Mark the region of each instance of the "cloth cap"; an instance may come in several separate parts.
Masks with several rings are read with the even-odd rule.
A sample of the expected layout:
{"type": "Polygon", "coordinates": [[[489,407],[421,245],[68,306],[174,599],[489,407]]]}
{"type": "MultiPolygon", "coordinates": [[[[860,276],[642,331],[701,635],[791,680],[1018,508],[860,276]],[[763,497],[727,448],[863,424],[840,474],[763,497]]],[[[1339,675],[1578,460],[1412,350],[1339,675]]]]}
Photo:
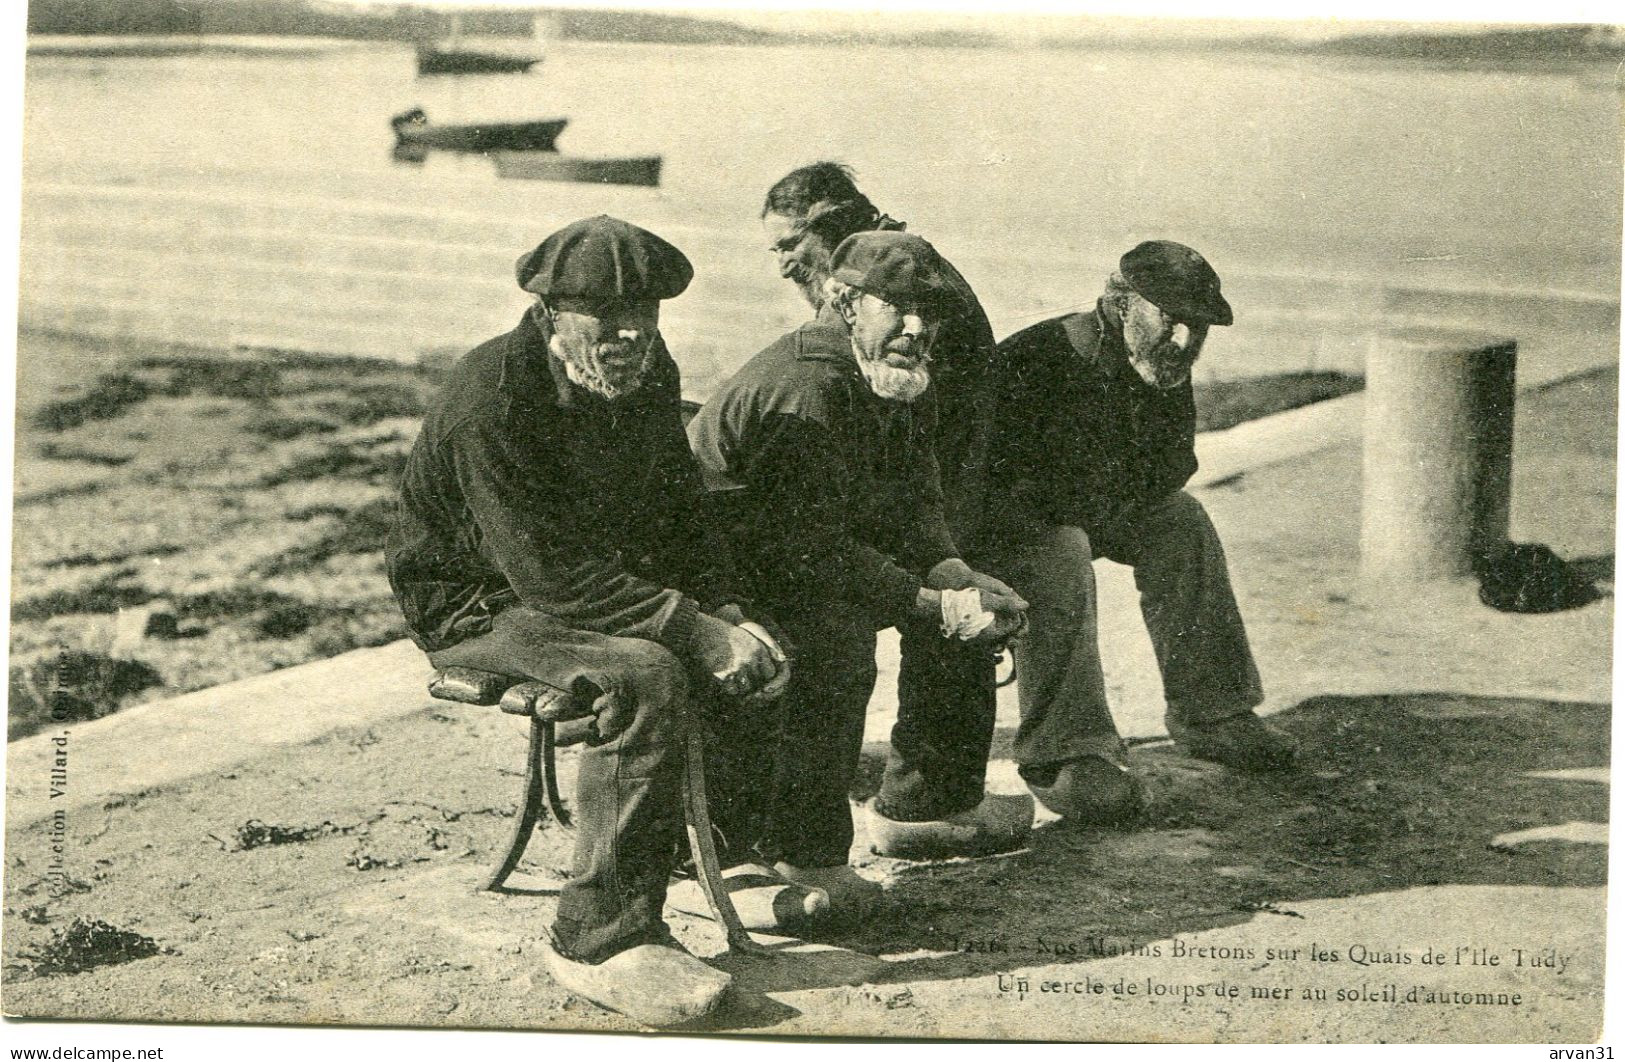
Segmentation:
{"type": "Polygon", "coordinates": [[[833,279],[850,285],[896,306],[920,305],[941,312],[953,305],[954,293],[947,283],[940,256],[926,240],[909,233],[898,231],[866,231],[849,236],[835,249],[830,268],[833,279]]]}
{"type": "Polygon", "coordinates": [[[1221,294],[1219,277],[1206,260],[1190,247],[1170,241],[1146,241],[1137,246],[1120,258],[1119,270],[1125,281],[1142,296],[1176,320],[1191,325],[1203,324],[1229,326],[1233,319],[1231,307],[1221,294]]]}
{"type": "Polygon", "coordinates": [[[521,289],[543,296],[575,296],[603,299],[637,300],[674,298],[686,289],[693,276],[692,265],[680,250],[652,233],[615,218],[601,215],[571,223],[546,238],[533,250],[521,256],[516,263],[516,277],[521,289]]]}

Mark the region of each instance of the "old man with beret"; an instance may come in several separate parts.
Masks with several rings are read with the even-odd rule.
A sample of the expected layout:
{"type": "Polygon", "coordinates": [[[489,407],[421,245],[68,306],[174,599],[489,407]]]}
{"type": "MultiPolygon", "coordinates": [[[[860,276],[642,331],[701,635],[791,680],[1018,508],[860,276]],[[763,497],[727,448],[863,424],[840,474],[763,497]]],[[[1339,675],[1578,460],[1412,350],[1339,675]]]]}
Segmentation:
{"type": "MultiPolygon", "coordinates": [[[[778,619],[795,649],[796,675],[757,746],[777,748],[777,755],[744,765],[759,781],[729,786],[731,793],[758,795],[758,806],[735,816],[734,845],[747,845],[787,877],[828,891],[833,900],[861,909],[873,892],[846,864],[854,832],[848,797],[862,742],[865,712],[876,680],[875,631],[889,627],[924,630],[964,652],[986,656],[1020,627],[1026,604],[1005,585],[966,566],[945,521],[936,463],[930,446],[932,405],[921,400],[931,383],[932,340],[953,293],[936,250],[917,236],[894,231],[857,233],[843,241],[831,258],[829,297],[815,318],[768,346],[717,391],[690,426],[691,441],[733,539],[748,588],[778,619]]],[[[984,799],[982,782],[992,722],[992,701],[903,704],[884,781],[875,804],[877,822],[923,838],[952,837],[968,852],[1016,845],[1031,826],[1032,801],[984,799]]]]}
{"type": "MultiPolygon", "coordinates": [[[[970,284],[950,262],[938,256],[945,294],[932,347],[931,394],[936,410],[933,448],[938,464],[949,527],[956,538],[969,535],[981,519],[995,343],[989,320],[970,284]]],[[[774,183],[764,198],[760,220],[781,276],[792,283],[816,313],[825,303],[833,253],[848,236],[867,231],[905,231],[908,224],[880,211],[858,187],[850,166],[823,160],[796,168],[774,183]]],[[[921,668],[937,668],[926,643],[920,644],[921,668]]],[[[904,671],[909,671],[912,645],[904,647],[904,671]]]]}
{"type": "Polygon", "coordinates": [[[465,666],[540,680],[565,694],[592,697],[600,707],[578,765],[576,854],[550,932],[549,970],[567,989],[649,1024],[668,1024],[704,1014],[721,999],[729,979],[679,948],[661,917],[681,824],[681,735],[701,706],[726,695],[763,700],[776,695],[790,677],[783,652],[764,627],[747,620],[725,550],[699,518],[703,487],[680,420],[679,372],[659,333],[659,304],[686,289],[693,269],[680,250],[641,228],[601,215],[565,226],[519,260],[516,279],[537,298],[516,328],[477,347],[458,362],[428,413],[405,469],[397,518],[387,543],[387,573],[412,637],[436,667],[465,666]]]}
{"type": "Polygon", "coordinates": [[[1031,599],[1031,629],[1016,650],[1021,720],[1013,748],[1020,773],[1041,802],[1072,818],[1104,822],[1134,814],[1142,800],[1107,703],[1098,647],[1093,559],[1103,557],[1132,567],[1165,690],[1167,727],[1180,748],[1191,755],[1249,771],[1289,767],[1292,744],[1253,713],[1263,694],[1219,538],[1200,501],[1182,489],[1197,467],[1191,371],[1211,327],[1233,323],[1216,271],[1199,253],[1178,243],[1149,240],[1123,255],[1094,310],[1045,320],[1000,343],[1000,393],[991,445],[989,567],[1031,599]]]}
{"type": "MultiPolygon", "coordinates": [[[[937,263],[947,296],[942,302],[931,350],[929,402],[933,407],[931,447],[937,463],[948,527],[959,547],[970,551],[985,515],[988,434],[991,427],[996,344],[990,323],[972,287],[953,265],[940,256],[937,263]]],[[[864,231],[904,232],[907,224],[880,211],[857,186],[852,168],[838,162],[820,161],[794,168],[773,184],[764,199],[759,219],[781,276],[792,283],[816,312],[825,304],[833,254],[847,237],[864,231]]],[[[996,704],[994,653],[964,653],[921,625],[902,628],[896,695],[903,716],[991,717],[996,704]]],[[[894,833],[882,829],[873,847],[882,854],[903,854],[889,850],[894,833]]]]}

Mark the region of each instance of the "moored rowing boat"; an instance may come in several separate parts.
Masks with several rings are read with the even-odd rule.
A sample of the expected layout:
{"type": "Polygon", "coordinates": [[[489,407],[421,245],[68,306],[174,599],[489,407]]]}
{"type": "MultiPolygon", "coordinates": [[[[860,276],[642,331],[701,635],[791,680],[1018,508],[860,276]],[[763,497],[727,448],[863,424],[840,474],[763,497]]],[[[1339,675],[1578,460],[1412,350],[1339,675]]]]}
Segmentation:
{"type": "Polygon", "coordinates": [[[390,119],[399,144],[417,147],[456,151],[479,152],[502,150],[533,152],[552,151],[557,137],[568,123],[563,118],[518,122],[475,123],[452,125],[431,125],[422,109],[414,109],[390,119]]]}
{"type": "Polygon", "coordinates": [[[521,151],[493,151],[490,156],[495,160],[498,176],[504,178],[649,186],[659,185],[662,163],[662,156],[610,158],[586,158],[566,156],[551,152],[521,151]]]}

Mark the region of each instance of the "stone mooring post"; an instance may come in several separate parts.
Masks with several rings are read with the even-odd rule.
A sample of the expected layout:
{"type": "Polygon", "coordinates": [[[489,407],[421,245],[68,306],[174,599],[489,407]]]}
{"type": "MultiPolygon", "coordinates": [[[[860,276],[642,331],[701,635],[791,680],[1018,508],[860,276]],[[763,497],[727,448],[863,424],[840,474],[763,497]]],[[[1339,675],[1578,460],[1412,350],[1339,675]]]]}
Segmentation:
{"type": "Polygon", "coordinates": [[[1472,576],[1476,559],[1507,543],[1516,378],[1516,341],[1491,335],[1449,330],[1413,328],[1387,333],[1374,340],[1366,366],[1361,565],[1362,582],[1389,587],[1440,582],[1472,576]]]}

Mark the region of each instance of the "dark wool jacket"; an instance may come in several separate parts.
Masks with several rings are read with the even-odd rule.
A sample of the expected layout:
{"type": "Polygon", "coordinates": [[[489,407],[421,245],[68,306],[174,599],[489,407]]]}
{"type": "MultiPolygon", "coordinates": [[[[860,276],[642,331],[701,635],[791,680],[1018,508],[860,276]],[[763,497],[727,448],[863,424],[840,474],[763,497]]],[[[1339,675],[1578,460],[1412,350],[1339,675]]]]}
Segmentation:
{"type": "Polygon", "coordinates": [[[989,446],[994,414],[996,345],[988,318],[971,288],[954,267],[945,261],[946,277],[959,302],[958,313],[943,319],[931,349],[932,384],[924,400],[934,403],[933,446],[938,465],[948,526],[956,541],[964,544],[976,539],[986,508],[989,446]]]}
{"type": "Polygon", "coordinates": [[[1165,392],[1144,383],[1129,364],[1120,328],[1107,321],[1098,305],[1096,311],[1053,318],[1018,332],[999,343],[999,392],[991,441],[989,517],[1003,533],[1034,522],[1079,527],[1092,536],[1102,534],[1143,505],[1182,488],[1198,467],[1194,451],[1195,407],[1190,382],[1165,392]]]}
{"type": "MultiPolygon", "coordinates": [[[[986,511],[989,445],[995,399],[994,367],[997,349],[991,325],[973,289],[954,266],[942,258],[946,282],[955,295],[956,309],[942,320],[931,349],[932,384],[924,399],[937,407],[931,428],[933,449],[937,461],[948,527],[956,542],[965,545],[976,539],[986,511]]],[[[883,215],[877,228],[888,231],[906,231],[907,224],[883,215]]]]}
{"type": "Polygon", "coordinates": [[[547,325],[527,313],[517,328],[476,348],[459,362],[430,410],[406,465],[397,517],[385,548],[389,579],[414,642],[431,653],[490,629],[492,615],[519,601],[582,630],[653,640],[680,654],[688,649],[698,609],[732,601],[733,582],[722,546],[702,523],[703,486],[682,426],[678,368],[659,339],[646,381],[637,392],[612,404],[569,382],[561,363],[549,354],[547,325]]]}
{"type": "Polygon", "coordinates": [[[958,553],[945,521],[936,463],[930,447],[931,405],[884,401],[873,394],[857,367],[847,326],[832,305],[816,318],[780,339],[754,357],[709,400],[688,428],[709,489],[722,493],[738,534],[740,562],[747,575],[761,581],[769,598],[802,600],[841,599],[864,606],[882,628],[909,617],[922,582],[918,573],[958,553]]]}

